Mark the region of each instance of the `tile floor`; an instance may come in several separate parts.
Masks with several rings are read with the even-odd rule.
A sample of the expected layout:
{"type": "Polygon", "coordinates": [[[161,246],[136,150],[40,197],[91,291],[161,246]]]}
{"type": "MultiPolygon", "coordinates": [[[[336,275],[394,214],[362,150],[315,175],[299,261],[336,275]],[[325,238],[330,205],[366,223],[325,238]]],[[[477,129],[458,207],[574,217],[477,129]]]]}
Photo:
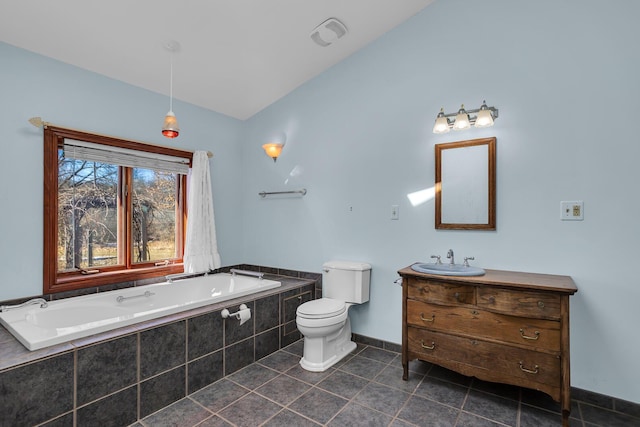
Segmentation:
{"type": "MultiPolygon", "coordinates": [[[[409,382],[402,381],[402,367],[399,353],[359,344],[356,350],[334,367],[323,373],[314,373],[303,370],[298,364],[302,351],[301,340],[230,375],[147,417],[132,427],[158,427],[167,426],[182,427],[265,426],[287,427],[300,426],[392,426],[487,427],[494,426],[533,427],[560,426],[559,405],[545,395],[531,390],[485,382],[463,376],[436,366],[419,361],[411,362],[409,382]]],[[[599,426],[640,426],[640,418],[602,408],[574,399],[570,426],[590,427],[599,426]]]]}

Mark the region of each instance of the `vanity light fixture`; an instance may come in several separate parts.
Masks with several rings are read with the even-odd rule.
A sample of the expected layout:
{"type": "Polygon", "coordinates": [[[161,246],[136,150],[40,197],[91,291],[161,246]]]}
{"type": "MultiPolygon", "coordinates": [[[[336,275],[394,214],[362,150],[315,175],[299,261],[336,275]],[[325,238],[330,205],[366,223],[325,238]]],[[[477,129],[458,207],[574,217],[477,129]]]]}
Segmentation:
{"type": "Polygon", "coordinates": [[[488,127],[493,126],[495,120],[498,116],[498,109],[494,107],[488,107],[485,100],[479,109],[466,110],[463,103],[457,113],[453,113],[445,114],[443,107],[437,115],[433,129],[433,133],[440,134],[449,132],[450,129],[459,130],[467,129],[472,125],[478,128],[488,127]],[[449,118],[455,116],[454,121],[449,118]],[[477,114],[471,116],[469,114],[477,114]]]}
{"type": "Polygon", "coordinates": [[[278,158],[282,151],[284,144],[276,142],[270,142],[272,143],[267,143],[263,145],[262,146],[266,154],[270,157],[276,162],[277,158],[278,158]]]}
{"type": "Polygon", "coordinates": [[[170,138],[174,138],[178,137],[180,131],[176,116],[175,115],[172,110],[172,98],[173,76],[173,54],[180,50],[180,44],[175,41],[171,41],[165,45],[165,49],[171,53],[170,78],[170,106],[169,111],[166,115],[164,121],[162,129],[162,133],[165,137],[170,138]]]}

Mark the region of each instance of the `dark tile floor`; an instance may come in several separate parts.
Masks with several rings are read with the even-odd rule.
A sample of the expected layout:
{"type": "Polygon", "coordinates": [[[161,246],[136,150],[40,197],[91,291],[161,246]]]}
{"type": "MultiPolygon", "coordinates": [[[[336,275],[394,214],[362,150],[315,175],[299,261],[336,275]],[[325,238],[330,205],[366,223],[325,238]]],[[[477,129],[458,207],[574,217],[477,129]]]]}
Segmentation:
{"type": "MultiPolygon", "coordinates": [[[[410,381],[402,381],[401,356],[397,353],[359,344],[356,350],[334,367],[323,373],[314,373],[303,370],[298,363],[302,353],[302,340],[224,378],[145,418],[133,427],[158,427],[287,426],[387,426],[490,427],[494,426],[533,427],[560,426],[559,405],[543,394],[530,390],[485,382],[463,376],[436,366],[418,361],[410,363],[410,381]]],[[[589,427],[640,426],[640,418],[606,409],[574,399],[571,417],[571,426],[589,427]]]]}

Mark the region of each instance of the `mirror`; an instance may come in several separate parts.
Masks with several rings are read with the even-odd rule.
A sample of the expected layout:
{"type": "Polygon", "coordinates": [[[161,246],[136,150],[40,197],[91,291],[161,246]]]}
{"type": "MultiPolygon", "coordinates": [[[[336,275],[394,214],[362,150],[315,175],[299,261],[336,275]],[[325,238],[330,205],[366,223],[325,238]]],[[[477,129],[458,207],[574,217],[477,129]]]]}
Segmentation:
{"type": "Polygon", "coordinates": [[[487,138],[440,144],[435,144],[435,163],[436,169],[435,186],[436,190],[435,219],[435,229],[483,230],[496,230],[496,224],[495,196],[496,190],[496,137],[487,138]]]}

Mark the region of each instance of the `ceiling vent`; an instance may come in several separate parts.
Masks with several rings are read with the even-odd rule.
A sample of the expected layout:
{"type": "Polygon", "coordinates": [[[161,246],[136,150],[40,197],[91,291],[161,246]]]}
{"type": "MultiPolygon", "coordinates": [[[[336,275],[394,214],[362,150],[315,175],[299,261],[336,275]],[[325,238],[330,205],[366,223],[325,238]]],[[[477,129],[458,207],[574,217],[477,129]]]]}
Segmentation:
{"type": "Polygon", "coordinates": [[[344,36],[348,32],[344,24],[335,18],[329,18],[313,30],[310,35],[311,39],[317,44],[323,47],[328,46],[344,36]]]}

